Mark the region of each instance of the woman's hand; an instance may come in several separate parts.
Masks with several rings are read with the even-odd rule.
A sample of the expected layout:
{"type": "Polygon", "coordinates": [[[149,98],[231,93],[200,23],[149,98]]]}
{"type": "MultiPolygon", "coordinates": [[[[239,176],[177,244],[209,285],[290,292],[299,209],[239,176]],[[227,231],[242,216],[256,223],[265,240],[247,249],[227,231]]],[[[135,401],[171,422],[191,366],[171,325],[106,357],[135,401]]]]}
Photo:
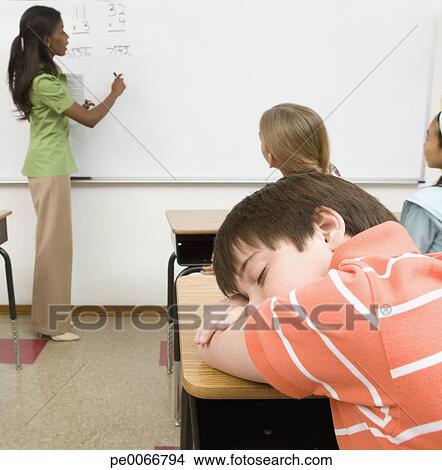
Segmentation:
{"type": "Polygon", "coordinates": [[[115,103],[117,99],[124,91],[126,86],[120,73],[115,79],[112,85],[112,92],[105,98],[103,102],[95,106],[95,104],[89,100],[85,100],[83,106],[76,102],[73,103],[63,114],[73,120],[89,128],[93,128],[104,118],[115,103]]]}
{"type": "Polygon", "coordinates": [[[125,90],[126,86],[122,77],[122,74],[117,74],[119,75],[115,78],[111,88],[112,93],[116,96],[121,96],[125,90]]]}
{"type": "Polygon", "coordinates": [[[89,100],[85,100],[84,104],[81,106],[84,108],[87,110],[88,110],[92,107],[95,106],[95,102],[94,104],[93,102],[89,100]]]}

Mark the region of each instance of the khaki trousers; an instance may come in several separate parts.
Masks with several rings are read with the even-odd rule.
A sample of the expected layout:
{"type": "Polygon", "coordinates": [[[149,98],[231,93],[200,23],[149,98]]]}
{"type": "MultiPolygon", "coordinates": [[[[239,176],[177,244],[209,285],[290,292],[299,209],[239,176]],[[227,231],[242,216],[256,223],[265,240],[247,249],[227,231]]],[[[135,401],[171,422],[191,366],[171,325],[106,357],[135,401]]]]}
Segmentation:
{"type": "MultiPolygon", "coordinates": [[[[70,330],[70,315],[50,313],[50,305],[71,305],[72,253],[71,191],[70,176],[51,176],[38,178],[29,178],[29,185],[37,218],[34,277],[33,284],[32,311],[32,326],[35,331],[42,334],[52,336],[62,334],[70,330]]],[[[66,307],[65,312],[71,310],[66,307]]],[[[63,310],[56,307],[58,311],[63,310]]]]}

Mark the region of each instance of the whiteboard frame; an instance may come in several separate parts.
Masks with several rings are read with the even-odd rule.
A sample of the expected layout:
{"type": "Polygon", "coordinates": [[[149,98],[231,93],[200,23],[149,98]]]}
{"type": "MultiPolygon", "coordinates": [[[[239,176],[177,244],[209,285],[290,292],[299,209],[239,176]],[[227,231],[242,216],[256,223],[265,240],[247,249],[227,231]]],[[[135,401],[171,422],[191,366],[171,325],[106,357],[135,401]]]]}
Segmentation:
{"type": "MultiPolygon", "coordinates": [[[[130,178],[126,177],[122,178],[114,178],[97,177],[88,179],[79,179],[70,181],[74,185],[83,185],[120,184],[124,185],[131,184],[156,185],[209,185],[235,185],[242,184],[246,185],[253,184],[267,184],[277,181],[274,179],[267,180],[263,179],[226,179],[222,178],[218,179],[196,179],[192,178],[186,179],[177,179],[177,180],[162,178],[130,178]]],[[[356,184],[377,185],[415,185],[425,183],[424,178],[420,179],[413,178],[399,179],[349,179],[348,181],[356,184]]],[[[0,185],[24,185],[28,183],[27,179],[20,179],[0,179],[0,185]]]]}

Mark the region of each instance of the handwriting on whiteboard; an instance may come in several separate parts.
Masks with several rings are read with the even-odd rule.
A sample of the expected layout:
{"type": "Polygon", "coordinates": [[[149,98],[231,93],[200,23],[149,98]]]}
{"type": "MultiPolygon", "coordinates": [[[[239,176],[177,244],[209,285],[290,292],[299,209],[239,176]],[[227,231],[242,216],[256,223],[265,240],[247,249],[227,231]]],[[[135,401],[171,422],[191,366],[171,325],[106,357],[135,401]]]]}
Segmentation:
{"type": "Polygon", "coordinates": [[[107,51],[109,56],[118,56],[131,55],[130,50],[130,46],[128,45],[114,45],[116,46],[106,48],[107,51]]]}
{"type": "Polygon", "coordinates": [[[87,13],[86,4],[81,6],[75,6],[74,21],[72,34],[90,34],[90,25],[87,17],[87,13]]]}
{"type": "Polygon", "coordinates": [[[74,47],[69,49],[67,53],[67,57],[71,59],[77,59],[91,56],[93,48],[90,46],[85,46],[81,47],[74,47]]]}
{"type": "Polygon", "coordinates": [[[108,32],[126,32],[126,23],[127,19],[126,14],[126,8],[123,2],[108,2],[107,18],[108,28],[108,32]]]}
{"type": "MultiPolygon", "coordinates": [[[[107,2],[103,16],[99,15],[99,20],[89,13],[90,6],[86,3],[78,3],[73,8],[73,17],[71,35],[87,35],[91,36],[95,33],[103,31],[103,26],[106,33],[112,33],[112,43],[104,46],[104,49],[107,56],[131,56],[131,45],[122,42],[116,43],[113,41],[116,37],[114,33],[127,33],[127,10],[124,2],[107,2]],[[97,21],[104,22],[100,24],[96,24],[97,21]]],[[[82,59],[90,57],[98,52],[96,48],[92,46],[82,44],[76,46],[74,42],[66,54],[69,59],[82,59]]]]}

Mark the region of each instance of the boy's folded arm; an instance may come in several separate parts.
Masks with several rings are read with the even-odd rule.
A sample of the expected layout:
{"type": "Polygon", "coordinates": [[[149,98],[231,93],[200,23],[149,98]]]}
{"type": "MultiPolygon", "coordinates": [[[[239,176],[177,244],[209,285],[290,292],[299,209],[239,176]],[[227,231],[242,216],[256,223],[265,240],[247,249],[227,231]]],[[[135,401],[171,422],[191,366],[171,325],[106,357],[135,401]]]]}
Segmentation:
{"type": "MultiPolygon", "coordinates": [[[[224,331],[217,331],[208,345],[200,346],[200,351],[203,359],[209,366],[238,377],[258,382],[268,383],[290,397],[301,398],[315,394],[327,397],[327,391],[317,387],[317,381],[312,380],[298,369],[282,343],[278,331],[273,322],[273,312],[272,304],[274,299],[269,298],[258,307],[247,309],[246,320],[241,315],[237,321],[224,331]]],[[[288,307],[289,303],[287,299],[275,299],[275,305],[281,305],[275,311],[280,319],[283,329],[288,334],[290,342],[298,343],[302,350],[316,335],[309,329],[305,331],[299,331],[288,322],[283,320],[293,319],[293,313],[288,307]]]]}
{"type": "Polygon", "coordinates": [[[259,374],[250,357],[247,349],[244,331],[233,325],[224,331],[217,331],[213,336],[209,344],[200,346],[200,352],[204,361],[210,366],[214,368],[238,377],[257,382],[266,382],[259,374]]]}
{"type": "Polygon", "coordinates": [[[248,302],[245,298],[239,295],[237,295],[230,298],[224,298],[216,304],[226,307],[225,311],[221,311],[221,316],[218,311],[213,312],[209,311],[205,312],[202,321],[202,323],[197,332],[195,338],[195,343],[201,345],[208,344],[216,331],[225,330],[231,325],[242,318],[245,318],[245,312],[248,302]]]}

